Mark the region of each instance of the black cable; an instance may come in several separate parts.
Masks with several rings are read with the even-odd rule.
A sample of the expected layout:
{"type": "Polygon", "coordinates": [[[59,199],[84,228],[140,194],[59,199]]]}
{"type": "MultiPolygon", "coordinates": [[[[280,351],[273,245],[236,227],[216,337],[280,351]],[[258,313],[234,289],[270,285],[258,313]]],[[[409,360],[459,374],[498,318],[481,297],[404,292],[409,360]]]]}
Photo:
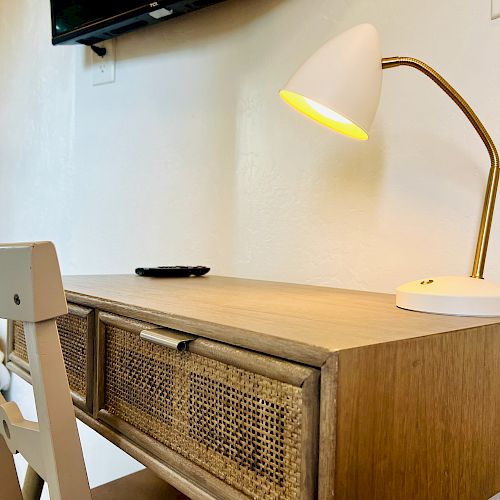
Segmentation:
{"type": "Polygon", "coordinates": [[[103,57],[107,54],[107,49],[103,47],[101,47],[94,45],[90,45],[90,47],[93,51],[93,52],[97,54],[98,56],[103,57]]]}

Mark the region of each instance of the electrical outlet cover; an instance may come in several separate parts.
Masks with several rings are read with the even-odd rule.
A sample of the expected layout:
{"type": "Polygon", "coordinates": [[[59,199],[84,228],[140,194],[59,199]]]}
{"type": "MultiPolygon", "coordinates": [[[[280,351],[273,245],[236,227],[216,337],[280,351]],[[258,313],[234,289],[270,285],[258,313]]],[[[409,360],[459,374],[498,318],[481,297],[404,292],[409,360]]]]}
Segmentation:
{"type": "Polygon", "coordinates": [[[492,19],[496,19],[500,18],[500,0],[492,0],[492,19]]]}
{"type": "Polygon", "coordinates": [[[101,85],[115,82],[115,39],[110,39],[95,45],[106,48],[106,54],[102,57],[91,51],[92,59],[93,85],[101,85]]]}

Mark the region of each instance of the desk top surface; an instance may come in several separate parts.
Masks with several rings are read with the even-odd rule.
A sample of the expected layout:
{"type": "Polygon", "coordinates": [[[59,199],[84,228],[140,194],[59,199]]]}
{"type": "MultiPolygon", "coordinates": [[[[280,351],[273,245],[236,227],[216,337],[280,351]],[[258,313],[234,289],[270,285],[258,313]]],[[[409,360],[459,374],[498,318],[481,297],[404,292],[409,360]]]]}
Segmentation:
{"type": "Polygon", "coordinates": [[[213,276],[198,278],[145,278],[132,275],[97,275],[93,276],[64,276],[64,283],[68,296],[68,300],[130,317],[259,351],[318,366],[322,364],[332,352],[476,327],[500,322],[500,318],[454,317],[413,312],[397,309],[394,295],[311,286],[213,276]]]}

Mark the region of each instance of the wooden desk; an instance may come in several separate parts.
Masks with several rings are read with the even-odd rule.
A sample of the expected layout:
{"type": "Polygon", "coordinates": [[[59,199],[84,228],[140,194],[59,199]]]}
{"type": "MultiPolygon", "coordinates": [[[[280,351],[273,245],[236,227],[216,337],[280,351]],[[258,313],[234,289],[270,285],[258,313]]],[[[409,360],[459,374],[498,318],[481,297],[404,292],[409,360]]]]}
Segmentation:
{"type": "MultiPolygon", "coordinates": [[[[64,279],[71,314],[59,320],[59,331],[78,418],[109,439],[191,498],[242,498],[399,499],[487,499],[500,490],[500,318],[462,318],[415,313],[397,309],[391,295],[209,276],[191,279],[155,279],[130,276],[77,276],[64,279]],[[139,332],[159,329],[157,337],[169,340],[180,332],[195,336],[186,353],[142,339],[139,332]]],[[[11,325],[9,337],[9,367],[29,381],[29,367],[24,351],[22,325],[11,325]]]]}

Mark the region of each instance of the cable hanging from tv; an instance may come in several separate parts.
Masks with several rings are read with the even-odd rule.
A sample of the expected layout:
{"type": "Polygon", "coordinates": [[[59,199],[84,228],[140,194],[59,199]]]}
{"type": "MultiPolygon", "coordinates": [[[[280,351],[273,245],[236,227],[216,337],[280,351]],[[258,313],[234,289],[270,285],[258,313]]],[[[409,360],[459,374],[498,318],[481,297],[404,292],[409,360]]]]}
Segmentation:
{"type": "Polygon", "coordinates": [[[94,53],[96,53],[98,56],[103,57],[107,54],[107,50],[105,47],[101,47],[94,45],[90,45],[90,47],[94,53]]]}

